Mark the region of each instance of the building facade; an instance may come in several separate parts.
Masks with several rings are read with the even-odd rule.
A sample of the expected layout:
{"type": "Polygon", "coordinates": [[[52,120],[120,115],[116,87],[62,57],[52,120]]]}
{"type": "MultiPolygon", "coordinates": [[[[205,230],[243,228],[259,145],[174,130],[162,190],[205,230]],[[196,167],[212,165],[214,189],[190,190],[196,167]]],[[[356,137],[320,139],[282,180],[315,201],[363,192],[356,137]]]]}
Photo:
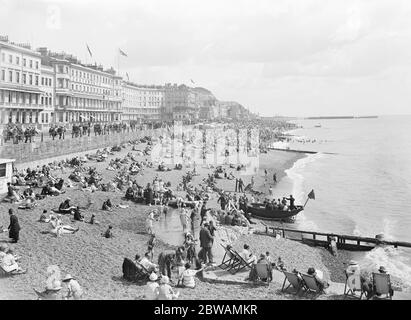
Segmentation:
{"type": "Polygon", "coordinates": [[[161,120],[161,110],[163,109],[164,101],[164,86],[154,86],[140,85],[129,82],[123,82],[122,88],[123,96],[123,110],[122,119],[127,122],[136,121],[139,123],[152,122],[156,122],[161,120]]]}
{"type": "Polygon", "coordinates": [[[116,74],[115,69],[104,70],[102,66],[92,65],[84,65],[73,56],[63,53],[53,53],[44,48],[40,48],[42,59],[42,63],[53,68],[55,75],[55,108],[53,121],[57,123],[105,122],[121,122],[122,104],[122,78],[116,74]]]}
{"type": "Polygon", "coordinates": [[[2,128],[9,123],[26,124],[38,124],[39,116],[45,107],[41,103],[41,97],[44,93],[41,89],[41,57],[39,53],[31,49],[30,45],[26,44],[17,44],[9,41],[7,37],[0,37],[0,124],[2,128]]]}
{"type": "Polygon", "coordinates": [[[179,121],[191,121],[199,119],[199,111],[200,107],[197,100],[195,91],[191,88],[183,84],[178,86],[177,84],[172,85],[170,84],[166,84],[164,90],[164,106],[162,115],[162,119],[166,121],[178,120],[179,121]]]}

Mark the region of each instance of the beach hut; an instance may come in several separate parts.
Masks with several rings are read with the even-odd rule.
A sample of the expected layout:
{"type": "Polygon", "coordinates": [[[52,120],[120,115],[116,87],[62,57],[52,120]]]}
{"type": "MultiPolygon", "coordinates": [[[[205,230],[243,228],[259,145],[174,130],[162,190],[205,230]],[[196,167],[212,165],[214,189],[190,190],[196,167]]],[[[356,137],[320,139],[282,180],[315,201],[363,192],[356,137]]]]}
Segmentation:
{"type": "Polygon", "coordinates": [[[16,159],[1,159],[0,157],[0,194],[8,193],[7,192],[7,183],[12,181],[12,177],[13,167],[13,163],[16,159]]]}

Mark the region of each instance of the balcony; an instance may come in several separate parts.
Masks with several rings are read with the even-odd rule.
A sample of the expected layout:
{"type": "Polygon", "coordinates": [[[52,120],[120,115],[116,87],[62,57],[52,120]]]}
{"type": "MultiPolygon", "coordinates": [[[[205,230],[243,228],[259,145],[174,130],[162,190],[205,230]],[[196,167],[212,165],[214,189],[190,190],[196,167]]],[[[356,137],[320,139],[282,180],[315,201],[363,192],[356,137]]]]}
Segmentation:
{"type": "Polygon", "coordinates": [[[44,109],[44,106],[39,104],[22,103],[8,102],[2,101],[1,103],[0,101],[0,105],[2,108],[17,109],[27,109],[41,111],[44,109]]]}

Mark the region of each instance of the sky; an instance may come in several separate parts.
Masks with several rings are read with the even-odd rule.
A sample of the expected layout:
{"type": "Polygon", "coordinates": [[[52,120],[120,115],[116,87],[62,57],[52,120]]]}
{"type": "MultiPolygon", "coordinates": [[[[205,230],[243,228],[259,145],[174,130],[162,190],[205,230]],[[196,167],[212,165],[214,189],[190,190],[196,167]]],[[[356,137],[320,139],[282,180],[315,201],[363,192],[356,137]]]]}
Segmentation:
{"type": "Polygon", "coordinates": [[[10,40],[19,43],[30,43],[36,48],[44,45],[53,51],[63,51],[74,54],[83,62],[100,63],[107,67],[120,68],[120,75],[128,73],[131,81],[142,84],[185,83],[210,89],[219,100],[237,101],[253,112],[268,116],[278,115],[297,116],[411,114],[411,1],[403,0],[169,0],[0,0],[0,35],[8,35],[10,40]],[[128,57],[119,57],[118,48],[127,53],[128,57]],[[90,47],[93,57],[89,56],[86,45],[90,47]]]}

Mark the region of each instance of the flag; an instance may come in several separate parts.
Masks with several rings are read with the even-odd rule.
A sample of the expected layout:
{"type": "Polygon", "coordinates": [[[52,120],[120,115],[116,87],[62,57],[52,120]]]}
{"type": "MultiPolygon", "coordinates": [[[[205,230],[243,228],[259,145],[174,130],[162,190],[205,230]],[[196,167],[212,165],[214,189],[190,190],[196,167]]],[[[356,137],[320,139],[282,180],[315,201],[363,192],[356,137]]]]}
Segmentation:
{"type": "Polygon", "coordinates": [[[88,52],[89,52],[91,59],[92,57],[92,53],[88,45],[89,44],[86,44],[88,52]]]}
{"type": "Polygon", "coordinates": [[[120,49],[119,48],[119,53],[124,56],[127,57],[128,57],[127,54],[120,49]]]}
{"type": "Polygon", "coordinates": [[[195,82],[191,79],[190,79],[193,84],[195,84],[195,82]]]}
{"type": "Polygon", "coordinates": [[[126,75],[129,82],[129,76],[127,72],[126,71],[126,75]]]}
{"type": "Polygon", "coordinates": [[[314,199],[315,201],[315,195],[314,190],[310,190],[312,191],[308,194],[308,198],[310,199],[314,199]]]}

